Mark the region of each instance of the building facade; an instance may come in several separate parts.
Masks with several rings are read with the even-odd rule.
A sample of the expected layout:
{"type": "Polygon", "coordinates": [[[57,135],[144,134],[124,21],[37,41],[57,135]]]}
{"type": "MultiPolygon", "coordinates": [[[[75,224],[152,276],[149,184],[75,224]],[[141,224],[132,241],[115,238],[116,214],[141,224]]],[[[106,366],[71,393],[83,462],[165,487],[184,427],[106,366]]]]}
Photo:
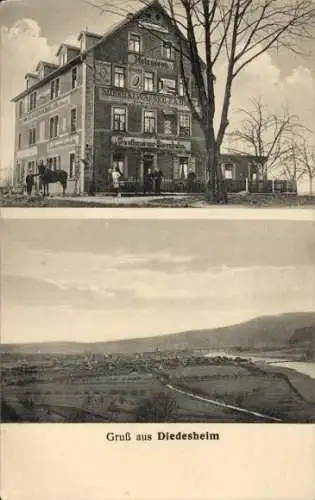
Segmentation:
{"type": "MultiPolygon", "coordinates": [[[[192,118],[185,96],[184,85],[180,77],[180,64],[176,36],[168,16],[156,1],[135,14],[129,15],[114,29],[103,36],[87,32],[81,32],[78,38],[80,48],[62,44],[57,53],[59,64],[39,62],[35,72],[26,75],[26,89],[13,99],[15,103],[15,183],[23,182],[28,171],[36,171],[38,161],[48,162],[52,169],[62,169],[68,171],[68,192],[86,192],[92,182],[100,192],[108,182],[110,170],[117,166],[126,180],[141,180],[148,169],[160,168],[166,179],[185,178],[190,167],[200,176],[205,174],[196,160],[195,151],[200,149],[201,131],[192,118]]],[[[193,81],[188,62],[184,59],[186,79],[193,92],[193,81]]]]}
{"type": "MultiPolygon", "coordinates": [[[[95,34],[85,31],[78,35],[79,47],[62,44],[57,51],[58,65],[40,60],[34,72],[25,75],[26,89],[13,99],[15,103],[15,159],[14,184],[23,184],[28,171],[37,172],[37,163],[42,160],[54,170],[63,168],[68,174],[68,193],[88,193],[92,184],[98,191],[106,191],[111,181],[110,171],[117,166],[125,181],[142,181],[148,169],[160,168],[166,182],[186,180],[189,169],[195,171],[197,178],[202,181],[206,181],[204,139],[199,124],[193,119],[185,94],[184,83],[181,78],[178,39],[171,21],[159,3],[155,1],[134,14],[127,15],[122,22],[104,35],[95,34]]],[[[247,178],[254,162],[252,157],[222,155],[222,166],[224,178],[230,181],[247,178]]],[[[197,97],[188,57],[183,59],[186,81],[193,99],[197,97]]],[[[61,191],[60,185],[52,185],[50,191],[61,191]]]]}

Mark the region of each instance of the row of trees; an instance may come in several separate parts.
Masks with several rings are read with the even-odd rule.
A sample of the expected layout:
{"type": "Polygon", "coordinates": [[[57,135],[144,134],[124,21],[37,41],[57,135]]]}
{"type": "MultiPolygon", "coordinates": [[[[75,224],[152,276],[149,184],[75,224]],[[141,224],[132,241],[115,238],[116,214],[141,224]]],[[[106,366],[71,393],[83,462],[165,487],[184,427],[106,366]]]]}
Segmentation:
{"type": "Polygon", "coordinates": [[[290,114],[286,109],[281,115],[272,113],[262,101],[260,98],[252,102],[251,109],[239,109],[240,121],[238,128],[227,134],[227,139],[229,143],[229,150],[233,153],[241,154],[245,152],[255,155],[260,170],[258,175],[263,179],[271,174],[275,177],[281,176],[292,182],[297,182],[304,176],[308,177],[309,187],[309,194],[313,194],[313,180],[315,176],[315,143],[313,133],[301,125],[298,116],[290,114]]]}

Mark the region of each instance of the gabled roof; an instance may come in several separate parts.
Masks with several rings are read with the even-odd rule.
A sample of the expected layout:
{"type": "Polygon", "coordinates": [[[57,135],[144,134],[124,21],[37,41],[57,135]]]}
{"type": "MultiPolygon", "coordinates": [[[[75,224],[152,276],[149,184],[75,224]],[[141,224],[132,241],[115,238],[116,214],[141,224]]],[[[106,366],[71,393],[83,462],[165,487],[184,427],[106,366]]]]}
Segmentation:
{"type": "MultiPolygon", "coordinates": [[[[149,8],[155,8],[170,21],[172,27],[182,39],[184,43],[188,43],[185,37],[171,22],[170,16],[158,0],[153,0],[153,1],[144,6],[132,15],[128,14],[124,19],[115,25],[109,30],[102,35],[89,32],[81,31],[78,38],[79,41],[84,33],[99,39],[99,41],[89,49],[83,53],[81,53],[66,64],[61,66],[43,61],[40,61],[37,66],[36,72],[41,63],[47,65],[56,71],[53,71],[43,79],[32,86],[29,89],[25,90],[11,100],[14,102],[28,94],[32,88],[32,90],[41,86],[42,84],[47,82],[61,74],[67,69],[73,65],[81,63],[86,56],[86,54],[93,50],[108,40],[113,36],[118,34],[120,30],[126,27],[127,25],[136,20],[149,8]]],[[[205,66],[204,61],[200,58],[202,65],[205,66]]]]}
{"type": "Polygon", "coordinates": [[[59,47],[57,52],[56,55],[56,56],[60,56],[59,55],[63,47],[79,52],[80,52],[80,48],[76,46],[64,43],[62,43],[59,47]]]}
{"type": "Polygon", "coordinates": [[[59,67],[58,66],[58,65],[53,63],[41,60],[42,61],[39,61],[36,67],[35,71],[38,71],[41,66],[47,66],[54,69],[59,67]]]}
{"type": "Polygon", "coordinates": [[[85,34],[92,37],[99,38],[99,39],[103,38],[103,35],[98,34],[87,31],[81,31],[78,36],[77,40],[80,41],[81,37],[82,39],[83,34],[85,34]]]}
{"type": "Polygon", "coordinates": [[[39,76],[37,74],[31,73],[30,72],[25,75],[25,79],[29,76],[38,80],[39,80],[39,76]]]}

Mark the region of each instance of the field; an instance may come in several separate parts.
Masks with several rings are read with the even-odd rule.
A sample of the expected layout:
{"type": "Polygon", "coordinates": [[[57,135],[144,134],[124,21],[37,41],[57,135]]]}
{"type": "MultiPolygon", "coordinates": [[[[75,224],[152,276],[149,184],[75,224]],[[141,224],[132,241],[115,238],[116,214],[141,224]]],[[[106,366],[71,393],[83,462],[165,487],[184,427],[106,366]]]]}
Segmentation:
{"type": "Polygon", "coordinates": [[[211,359],[188,353],[177,354],[167,353],[148,353],[144,355],[114,355],[106,356],[86,354],[82,355],[53,355],[7,353],[2,355],[2,421],[45,422],[154,422],[158,421],[181,422],[252,422],[271,421],[275,416],[279,421],[292,422],[306,422],[315,421],[315,402],[310,395],[314,387],[309,378],[287,369],[289,375],[275,368],[266,371],[260,366],[241,359],[233,360],[222,358],[211,359]],[[212,402],[204,401],[208,397],[212,402]]]}

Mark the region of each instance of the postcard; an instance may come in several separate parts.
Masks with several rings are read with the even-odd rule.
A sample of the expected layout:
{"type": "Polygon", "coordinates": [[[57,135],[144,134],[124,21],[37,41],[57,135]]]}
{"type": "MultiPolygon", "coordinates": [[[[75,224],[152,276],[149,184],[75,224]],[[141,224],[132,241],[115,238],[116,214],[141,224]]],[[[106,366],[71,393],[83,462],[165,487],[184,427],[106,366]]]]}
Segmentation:
{"type": "Polygon", "coordinates": [[[117,0],[111,3],[98,0],[0,0],[1,56],[1,149],[0,187],[1,225],[1,500],[315,500],[315,378],[314,167],[314,0],[213,0],[117,0]]]}

